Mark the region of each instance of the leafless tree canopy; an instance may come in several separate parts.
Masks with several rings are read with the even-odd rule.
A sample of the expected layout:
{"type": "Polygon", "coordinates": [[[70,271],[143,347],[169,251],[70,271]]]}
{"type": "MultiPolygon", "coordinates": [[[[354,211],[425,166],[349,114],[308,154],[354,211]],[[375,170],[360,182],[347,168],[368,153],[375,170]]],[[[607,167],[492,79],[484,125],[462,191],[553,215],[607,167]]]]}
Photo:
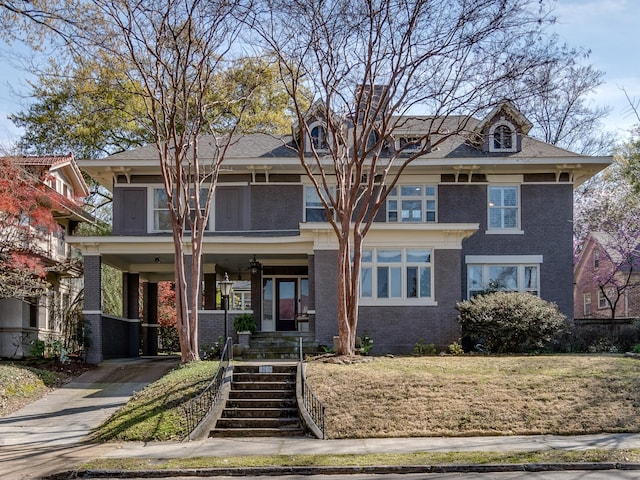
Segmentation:
{"type": "Polygon", "coordinates": [[[550,20],[543,2],[520,0],[407,0],[285,1],[273,0],[254,23],[269,46],[277,55],[292,98],[297,101],[298,138],[310,137],[307,121],[310,113],[323,119],[327,126],[327,151],[298,149],[301,162],[323,201],[339,243],[338,323],[340,336],[339,353],[353,353],[357,323],[359,270],[362,242],[389,190],[409,163],[453,135],[467,134],[470,116],[483,113],[506,97],[513,101],[528,97],[533,92],[521,88],[521,79],[554,60],[550,41],[542,32],[550,20]],[[422,113],[418,149],[389,149],[398,130],[407,126],[407,114],[422,113]],[[312,97],[314,110],[310,112],[301,101],[309,91],[312,97]]]}
{"type": "Polygon", "coordinates": [[[93,0],[87,8],[88,18],[75,33],[76,49],[85,49],[87,53],[104,51],[121,68],[125,70],[128,81],[122,88],[136,88],[133,92],[145,103],[142,116],[133,120],[147,128],[156,145],[164,182],[175,247],[176,307],[183,363],[198,358],[197,313],[199,309],[202,241],[222,160],[232,139],[250,92],[243,92],[239,98],[226,98],[224,103],[210,95],[215,76],[228,69],[228,54],[236,39],[239,24],[235,15],[247,8],[241,0],[152,0],[141,2],[126,0],[93,0]],[[213,145],[213,158],[202,159],[199,153],[199,143],[204,133],[213,145]],[[233,118],[226,115],[232,103],[237,113],[233,118]],[[191,251],[185,251],[185,239],[188,235],[191,251]]]}

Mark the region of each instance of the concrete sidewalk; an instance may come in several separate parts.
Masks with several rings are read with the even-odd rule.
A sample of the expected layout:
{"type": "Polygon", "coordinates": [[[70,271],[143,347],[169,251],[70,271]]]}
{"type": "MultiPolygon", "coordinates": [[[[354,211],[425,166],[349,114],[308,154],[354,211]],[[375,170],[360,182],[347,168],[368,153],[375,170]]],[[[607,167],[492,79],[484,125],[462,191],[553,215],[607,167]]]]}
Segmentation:
{"type": "Polygon", "coordinates": [[[41,399],[8,416],[0,418],[0,461],[2,465],[2,479],[39,478],[48,473],[70,468],[81,461],[100,456],[104,452],[112,450],[112,446],[83,444],[87,435],[114,412],[128,401],[131,396],[178,365],[179,359],[175,357],[154,357],[105,361],[95,369],[87,372],[41,399]]]}
{"type": "Polygon", "coordinates": [[[85,373],[72,382],[9,416],[0,419],[0,461],[2,465],[2,477],[13,480],[40,478],[58,472],[73,470],[76,465],[97,458],[140,458],[161,459],[212,456],[222,457],[244,455],[353,454],[470,451],[509,451],[611,449],[640,449],[640,434],[611,434],[571,436],[524,436],[445,438],[407,438],[340,440],[320,440],[312,438],[212,438],[188,442],[171,442],[92,444],[86,442],[86,436],[118,408],[126,403],[132,394],[163,375],[178,364],[178,358],[153,358],[103,362],[96,370],[85,373]]]}

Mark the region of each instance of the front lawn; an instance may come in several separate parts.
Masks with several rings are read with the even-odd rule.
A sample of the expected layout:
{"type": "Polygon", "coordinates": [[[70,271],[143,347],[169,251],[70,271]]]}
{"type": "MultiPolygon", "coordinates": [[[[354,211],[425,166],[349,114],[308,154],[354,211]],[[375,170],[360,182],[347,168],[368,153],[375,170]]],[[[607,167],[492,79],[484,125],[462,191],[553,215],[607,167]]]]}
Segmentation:
{"type": "Polygon", "coordinates": [[[329,438],[358,438],[377,437],[557,434],[561,435],[609,432],[640,432],[640,360],[616,356],[559,355],[553,356],[453,356],[377,358],[370,362],[346,365],[312,362],[307,365],[307,378],[313,389],[326,405],[326,427],[329,438]]]}

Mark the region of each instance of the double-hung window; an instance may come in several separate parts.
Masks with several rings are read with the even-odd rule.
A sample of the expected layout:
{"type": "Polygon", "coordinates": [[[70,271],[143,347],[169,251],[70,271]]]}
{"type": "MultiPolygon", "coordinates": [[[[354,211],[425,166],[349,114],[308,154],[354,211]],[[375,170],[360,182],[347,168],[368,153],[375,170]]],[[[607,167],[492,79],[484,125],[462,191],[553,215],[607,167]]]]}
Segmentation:
{"type": "Polygon", "coordinates": [[[519,188],[516,186],[488,186],[488,222],[489,230],[517,230],[519,227],[519,219],[520,215],[519,208],[519,188]]]}
{"type": "Polygon", "coordinates": [[[387,222],[426,223],[436,222],[437,204],[437,189],[435,185],[400,185],[394,187],[390,192],[387,198],[387,222]]]}
{"type": "Polygon", "coordinates": [[[362,254],[361,267],[361,299],[369,299],[378,303],[392,303],[415,299],[432,300],[432,254],[429,248],[380,248],[378,249],[365,249],[362,254]]]}
{"type": "MultiPolygon", "coordinates": [[[[304,195],[305,193],[305,222],[328,222],[327,213],[315,187],[313,186],[305,186],[304,195]]],[[[331,188],[331,194],[333,194],[333,188],[331,188]]]]}
{"type": "MultiPolygon", "coordinates": [[[[153,188],[153,200],[152,205],[153,231],[171,231],[172,228],[169,211],[169,200],[165,188],[153,188]]],[[[207,197],[207,189],[203,187],[200,191],[200,200],[201,210],[204,210],[207,197]]],[[[195,202],[193,201],[194,195],[192,190],[190,197],[190,205],[193,209],[195,202]]],[[[190,230],[190,223],[186,222],[185,228],[190,230]]],[[[192,221],[195,217],[195,214],[192,210],[191,215],[192,221]]],[[[205,224],[205,230],[209,229],[205,224]]]]}
{"type": "Polygon", "coordinates": [[[168,196],[164,188],[153,188],[153,231],[171,231],[171,224],[169,212],[168,196]]]}

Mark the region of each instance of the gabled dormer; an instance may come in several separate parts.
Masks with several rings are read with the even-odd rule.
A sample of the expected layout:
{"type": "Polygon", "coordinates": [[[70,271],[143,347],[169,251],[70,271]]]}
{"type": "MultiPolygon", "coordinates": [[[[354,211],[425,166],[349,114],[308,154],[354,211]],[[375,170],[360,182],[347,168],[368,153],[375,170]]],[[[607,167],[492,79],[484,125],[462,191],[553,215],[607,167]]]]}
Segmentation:
{"type": "Polygon", "coordinates": [[[531,123],[523,114],[519,112],[511,102],[504,101],[499,104],[476,126],[475,131],[482,140],[482,151],[486,153],[495,154],[506,154],[519,152],[522,147],[522,137],[527,135],[532,127],[531,123]]]}
{"type": "Polygon", "coordinates": [[[292,134],[296,144],[303,148],[304,152],[321,151],[328,151],[330,139],[326,116],[326,108],[324,102],[320,101],[316,101],[311,106],[305,116],[303,126],[297,121],[292,127],[292,134]]]}

